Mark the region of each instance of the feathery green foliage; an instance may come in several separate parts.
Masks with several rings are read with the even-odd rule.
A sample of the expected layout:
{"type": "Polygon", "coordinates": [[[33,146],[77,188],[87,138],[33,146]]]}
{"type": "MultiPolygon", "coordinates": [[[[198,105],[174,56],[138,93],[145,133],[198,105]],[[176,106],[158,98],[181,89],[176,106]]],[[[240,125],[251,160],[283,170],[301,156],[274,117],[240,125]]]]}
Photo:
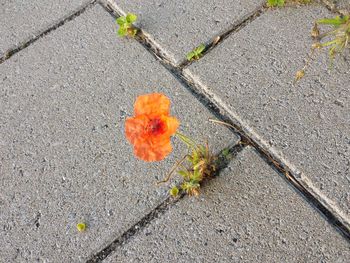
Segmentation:
{"type": "Polygon", "coordinates": [[[350,43],[349,45],[350,37],[350,16],[337,16],[333,18],[326,18],[320,19],[316,21],[312,30],[311,35],[315,41],[311,48],[311,52],[308,57],[302,69],[296,73],[296,81],[297,81],[304,77],[307,68],[310,62],[313,58],[316,50],[328,48],[328,53],[332,64],[336,56],[343,53],[346,49],[350,48],[350,43]],[[321,34],[319,27],[322,25],[331,26],[331,29],[321,34]]]}
{"type": "Polygon", "coordinates": [[[189,152],[179,161],[176,164],[172,169],[168,175],[166,179],[158,183],[163,183],[168,181],[174,172],[178,169],[177,173],[182,176],[182,183],[179,190],[175,185],[170,191],[170,195],[174,197],[178,195],[180,191],[184,192],[189,195],[194,196],[199,195],[199,191],[201,182],[206,178],[212,177],[216,170],[216,158],[211,152],[207,144],[205,146],[200,144],[196,144],[193,140],[184,135],[180,133],[176,133],[177,137],[186,144],[189,152]]]}

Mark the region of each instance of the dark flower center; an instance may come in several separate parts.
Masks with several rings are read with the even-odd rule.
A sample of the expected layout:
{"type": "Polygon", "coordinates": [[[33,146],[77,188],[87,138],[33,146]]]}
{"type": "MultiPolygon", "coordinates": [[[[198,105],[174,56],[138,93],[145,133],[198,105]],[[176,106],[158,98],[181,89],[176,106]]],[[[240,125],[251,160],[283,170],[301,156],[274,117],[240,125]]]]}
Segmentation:
{"type": "Polygon", "coordinates": [[[160,135],[166,132],[166,126],[165,122],[159,119],[160,118],[154,118],[156,119],[151,119],[148,124],[147,129],[152,135],[160,135]]]}

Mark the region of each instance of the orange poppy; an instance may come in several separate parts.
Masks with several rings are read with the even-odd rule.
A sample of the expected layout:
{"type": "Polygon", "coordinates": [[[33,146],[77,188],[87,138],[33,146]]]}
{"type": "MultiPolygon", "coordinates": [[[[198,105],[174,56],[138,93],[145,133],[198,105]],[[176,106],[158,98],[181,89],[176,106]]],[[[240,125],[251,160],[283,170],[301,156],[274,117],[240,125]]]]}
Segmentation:
{"type": "Polygon", "coordinates": [[[134,152],[137,157],[145,161],[151,162],[152,161],[159,161],[163,159],[173,150],[170,142],[170,138],[176,131],[179,125],[179,121],[174,117],[169,116],[170,100],[165,95],[158,93],[154,93],[152,94],[142,95],[137,98],[134,107],[134,117],[127,118],[125,128],[126,137],[128,141],[134,145],[134,152]]]}

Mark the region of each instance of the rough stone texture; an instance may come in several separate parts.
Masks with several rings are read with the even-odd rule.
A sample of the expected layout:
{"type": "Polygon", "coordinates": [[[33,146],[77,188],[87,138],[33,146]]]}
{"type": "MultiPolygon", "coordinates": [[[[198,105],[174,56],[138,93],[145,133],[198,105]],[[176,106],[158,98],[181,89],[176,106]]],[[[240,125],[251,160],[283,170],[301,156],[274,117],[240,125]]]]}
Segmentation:
{"type": "Polygon", "coordinates": [[[132,12],[138,15],[138,25],[148,33],[171,55],[177,63],[184,59],[187,53],[202,43],[204,43],[228,28],[243,17],[251,13],[264,3],[264,0],[221,0],[209,1],[187,0],[183,1],[163,0],[154,0],[143,2],[132,0],[115,0],[115,2],[124,12],[132,12]]]}
{"type": "Polygon", "coordinates": [[[305,76],[297,85],[293,85],[295,73],[302,67],[312,42],[310,35],[310,30],[315,19],[329,15],[323,8],[305,6],[301,8],[288,8],[270,11],[253,22],[241,31],[229,38],[197,63],[192,64],[188,70],[199,77],[200,81],[218,96],[242,119],[259,135],[299,170],[304,173],[300,179],[307,181],[336,203],[346,215],[350,216],[350,178],[349,174],[350,162],[350,91],[349,87],[350,79],[350,67],[348,59],[339,58],[335,61],[333,69],[328,68],[329,62],[326,49],[312,62],[305,76]]]}
{"type": "Polygon", "coordinates": [[[28,1],[0,0],[0,57],[9,49],[37,34],[38,32],[47,28],[55,22],[61,19],[72,12],[77,9],[82,5],[89,2],[89,0],[63,0],[57,1],[53,0],[47,1],[40,0],[32,1],[28,1]]]}
{"type": "Polygon", "coordinates": [[[330,1],[333,3],[337,10],[345,11],[343,12],[346,13],[350,12],[350,1],[348,0],[332,0],[334,1],[330,1]]]}
{"type": "Polygon", "coordinates": [[[100,249],[123,232],[164,199],[170,186],[156,187],[155,182],[163,178],[175,160],[185,153],[185,147],[176,140],[174,152],[168,160],[158,163],[147,163],[136,160],[124,136],[124,117],[133,115],[133,104],[137,95],[154,92],[163,92],[172,99],[172,113],[182,121],[181,130],[199,140],[208,138],[211,145],[217,150],[238,139],[225,128],[208,123],[207,119],[214,117],[189,92],[136,41],[121,39],[116,36],[114,20],[102,7],[96,6],[18,53],[0,65],[0,212],[1,262],[83,262],[85,258],[100,249]],[[86,222],[89,228],[84,234],[76,231],[76,224],[81,221],[86,222]]]}
{"type": "Polygon", "coordinates": [[[124,245],[106,259],[103,263],[124,262],[340,262],[348,262],[350,255],[350,244],[334,229],[272,169],[252,150],[248,149],[239,155],[220,176],[204,187],[202,195],[198,198],[186,198],[179,202],[161,217],[155,220],[139,234],[133,237],[124,245]]]}

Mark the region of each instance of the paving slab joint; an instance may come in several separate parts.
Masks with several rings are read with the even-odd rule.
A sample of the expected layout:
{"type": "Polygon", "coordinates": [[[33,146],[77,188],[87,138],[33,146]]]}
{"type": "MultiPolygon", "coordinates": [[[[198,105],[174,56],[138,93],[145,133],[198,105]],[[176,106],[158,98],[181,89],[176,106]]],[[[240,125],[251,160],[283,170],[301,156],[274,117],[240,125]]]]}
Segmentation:
{"type": "MultiPolygon", "coordinates": [[[[220,113],[220,109],[213,104],[210,99],[205,97],[202,93],[191,87],[192,84],[190,80],[183,76],[182,68],[177,66],[161,47],[150,37],[144,33],[142,29],[137,28],[138,32],[134,39],[137,41],[157,59],[161,64],[163,66],[176,77],[177,80],[186,87],[189,92],[195,97],[216,117],[221,120],[225,119],[220,113]]],[[[111,0],[99,0],[99,4],[114,18],[127,15],[111,0]]]]}
{"type": "MultiPolygon", "coordinates": [[[[128,243],[132,238],[134,236],[141,231],[151,223],[154,219],[158,218],[162,215],[178,202],[187,195],[183,193],[176,198],[169,196],[163,200],[160,204],[148,213],[124,232],[124,233],[115,239],[109,244],[104,248],[90,257],[87,261],[87,263],[95,263],[102,262],[106,258],[119,247],[123,246],[123,245],[128,243]]],[[[213,179],[220,174],[220,172],[228,166],[231,160],[235,158],[247,145],[241,141],[234,145],[230,145],[222,150],[216,155],[218,159],[217,166],[216,174],[212,177],[202,182],[201,187],[205,187],[205,185],[208,181],[213,179]]]]}
{"type": "MultiPolygon", "coordinates": [[[[137,41],[144,47],[169,71],[174,75],[179,82],[183,84],[186,89],[195,97],[216,117],[220,120],[225,121],[230,121],[230,119],[220,114],[220,107],[218,107],[212,102],[210,97],[206,97],[201,91],[202,90],[196,88],[194,83],[191,79],[186,77],[183,73],[183,69],[181,66],[177,66],[167,53],[163,50],[161,46],[154,41],[152,37],[151,37],[141,29],[137,27],[138,32],[134,39],[137,41]]],[[[121,16],[126,16],[125,12],[118,7],[113,0],[98,0],[99,4],[114,18],[117,18],[121,16]]],[[[254,19],[261,15],[265,7],[261,6],[247,18],[241,23],[241,27],[239,27],[237,23],[235,29],[239,30],[245,25],[250,22],[254,19]]],[[[235,132],[235,131],[232,127],[232,131],[235,132]]],[[[229,33],[233,33],[233,31],[229,33]]],[[[228,36],[228,32],[226,36],[228,36]]]]}
{"type": "MultiPolygon", "coordinates": [[[[162,61],[162,63],[168,65],[174,69],[180,70],[185,67],[194,62],[184,59],[178,64],[175,63],[170,54],[164,49],[153,39],[152,35],[149,34],[142,29],[135,26],[138,32],[135,38],[138,41],[152,53],[157,59],[162,61]]],[[[232,34],[236,33],[260,16],[268,9],[264,3],[251,12],[240,19],[226,30],[214,37],[208,40],[205,44],[206,48],[202,53],[202,57],[203,56],[210,52],[214,48],[232,34]]],[[[105,9],[108,12],[115,18],[127,15],[113,0],[99,0],[99,2],[105,9]]]]}
{"type": "MultiPolygon", "coordinates": [[[[200,58],[196,60],[189,61],[186,59],[179,63],[178,68],[184,68],[199,60],[207,54],[218,45],[225,40],[229,36],[238,32],[246,26],[262,15],[269,10],[275,10],[268,7],[266,2],[264,4],[258,7],[252,12],[246,15],[234,24],[229,28],[216,36],[208,40],[205,44],[205,48],[201,54],[200,58]]],[[[349,13],[345,10],[340,10],[336,8],[336,5],[328,0],[320,0],[320,2],[317,1],[315,4],[321,5],[325,7],[330,11],[334,13],[340,15],[344,15],[349,13]]],[[[290,6],[296,6],[295,5],[290,6]]]]}
{"type": "Polygon", "coordinates": [[[327,0],[320,0],[323,5],[324,6],[331,12],[336,14],[339,15],[349,15],[349,11],[345,10],[338,9],[336,5],[333,1],[327,0]]]}
{"type": "Polygon", "coordinates": [[[241,138],[241,142],[256,149],[260,156],[289,183],[312,205],[348,240],[350,241],[350,220],[333,202],[326,197],[315,187],[311,183],[305,176],[274,149],[270,147],[266,141],[262,138],[253,130],[235,113],[216,95],[207,88],[200,80],[193,76],[189,70],[184,69],[181,75],[182,81],[187,83],[199,99],[210,101],[211,109],[215,109],[216,115],[219,115],[219,118],[229,125],[241,138]]]}
{"type": "Polygon", "coordinates": [[[200,58],[196,60],[189,61],[186,59],[179,63],[178,68],[182,69],[199,60],[220,44],[227,38],[231,35],[236,33],[252,22],[263,14],[268,10],[266,4],[263,4],[255,9],[255,10],[246,15],[240,19],[224,31],[208,40],[205,44],[206,47],[202,53],[200,58]]]}
{"type": "MultiPolygon", "coordinates": [[[[156,42],[152,37],[151,35],[150,35],[142,29],[135,26],[134,26],[137,30],[137,35],[136,33],[135,39],[139,42],[156,57],[157,60],[161,60],[163,64],[168,64],[174,67],[174,63],[169,54],[158,44],[156,42]]],[[[113,18],[117,18],[122,16],[126,16],[126,13],[121,9],[119,7],[113,0],[99,0],[98,2],[113,18]]]]}
{"type": "Polygon", "coordinates": [[[39,32],[28,39],[25,40],[18,45],[13,47],[6,51],[5,52],[1,58],[0,56],[0,64],[1,64],[8,59],[14,55],[32,44],[41,38],[60,27],[66,23],[67,22],[72,20],[86,11],[86,10],[91,8],[96,4],[97,0],[93,0],[81,6],[64,17],[57,21],[56,21],[48,27],[40,31],[39,32]]]}

